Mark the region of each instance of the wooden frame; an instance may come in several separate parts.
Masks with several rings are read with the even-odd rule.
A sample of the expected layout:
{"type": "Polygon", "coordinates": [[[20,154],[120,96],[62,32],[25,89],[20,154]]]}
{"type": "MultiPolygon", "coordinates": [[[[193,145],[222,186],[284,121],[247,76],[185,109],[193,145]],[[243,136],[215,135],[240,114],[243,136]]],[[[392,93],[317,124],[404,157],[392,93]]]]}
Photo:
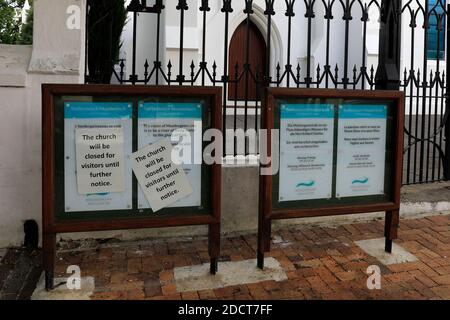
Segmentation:
{"type": "Polygon", "coordinates": [[[157,97],[178,99],[189,98],[201,98],[209,101],[210,121],[211,127],[221,130],[222,126],[222,114],[221,103],[222,93],[221,88],[213,87],[176,87],[162,86],[84,85],[44,84],[42,88],[42,136],[43,168],[42,185],[43,193],[42,197],[43,241],[43,265],[45,272],[47,289],[53,289],[54,269],[56,250],[56,234],[61,233],[148,228],[182,226],[209,225],[209,253],[211,261],[210,270],[212,274],[216,274],[220,247],[221,185],[221,164],[214,164],[208,167],[210,171],[210,188],[209,192],[210,210],[206,215],[193,214],[184,216],[125,218],[89,221],[85,220],[79,221],[57,221],[56,216],[55,173],[55,163],[56,159],[55,148],[55,97],[62,96],[82,96],[105,97],[109,96],[140,97],[157,97]]]}
{"type": "MultiPolygon", "coordinates": [[[[261,129],[274,130],[274,122],[275,106],[277,99],[306,99],[310,98],[329,99],[356,99],[376,101],[391,101],[395,103],[393,133],[395,141],[393,143],[393,171],[391,200],[382,202],[353,205],[337,205],[323,206],[319,208],[273,208],[273,175],[260,175],[260,184],[259,189],[260,201],[258,223],[258,251],[257,259],[258,267],[262,269],[264,265],[264,253],[270,251],[271,223],[272,219],[285,219],[363,213],[386,211],[385,234],[386,239],[385,250],[390,253],[392,249],[392,240],[396,239],[399,220],[400,198],[401,179],[402,175],[403,143],[404,109],[404,93],[397,91],[374,91],[350,90],[310,89],[268,88],[266,92],[263,111],[261,129]]],[[[271,134],[268,134],[267,145],[268,155],[273,156],[271,134]]]]}

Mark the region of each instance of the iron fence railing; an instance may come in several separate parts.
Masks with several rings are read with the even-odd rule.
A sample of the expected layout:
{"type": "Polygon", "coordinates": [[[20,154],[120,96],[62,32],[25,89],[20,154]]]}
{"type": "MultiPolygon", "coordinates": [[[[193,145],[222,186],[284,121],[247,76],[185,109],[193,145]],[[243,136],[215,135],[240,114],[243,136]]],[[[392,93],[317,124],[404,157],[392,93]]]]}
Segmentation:
{"type": "MultiPolygon", "coordinates": [[[[223,86],[223,129],[258,129],[263,88],[268,86],[373,90],[383,88],[392,88],[404,91],[406,95],[405,150],[403,183],[408,184],[438,181],[449,178],[450,148],[445,142],[448,131],[449,110],[447,106],[448,78],[446,42],[442,43],[443,36],[449,37],[448,9],[444,0],[408,0],[401,3],[396,0],[227,0],[219,1],[219,13],[213,13],[212,1],[205,0],[197,1],[182,0],[174,1],[153,0],[151,5],[147,5],[147,1],[132,0],[127,9],[133,17],[133,34],[131,62],[131,73],[127,72],[125,59],[120,60],[114,70],[113,79],[120,84],[193,85],[223,86]],[[147,61],[141,66],[137,65],[137,25],[140,14],[156,14],[156,26],[151,32],[156,32],[155,61],[147,61]],[[179,21],[179,44],[176,64],[171,60],[161,60],[163,49],[160,44],[163,27],[161,16],[169,9],[178,11],[179,21]],[[201,34],[199,61],[192,61],[187,67],[185,60],[186,14],[191,10],[198,10],[199,20],[198,30],[201,34]],[[234,63],[230,62],[230,44],[232,40],[230,16],[237,11],[241,12],[246,30],[242,47],[245,59],[234,63]],[[264,24],[258,26],[266,41],[265,65],[252,65],[251,56],[250,26],[257,12],[259,21],[263,15],[264,24]],[[285,32],[281,35],[283,47],[279,61],[273,61],[274,29],[279,28],[281,23],[285,32]],[[208,59],[209,33],[222,34],[221,38],[214,38],[214,46],[221,47],[222,55],[208,59]],[[208,18],[213,14],[220,14],[222,21],[221,32],[209,29],[208,18]],[[229,99],[237,96],[238,85],[244,91],[244,99],[229,99]],[[407,59],[400,70],[400,48],[407,59]],[[437,38],[437,45],[430,46],[430,36],[437,38]],[[302,61],[298,60],[299,49],[305,53],[302,61]],[[300,38],[304,40],[300,49],[298,44],[300,38]],[[250,91],[256,92],[256,96],[250,98],[250,91]],[[373,38],[377,41],[374,51],[373,38]],[[299,23],[302,35],[298,35],[299,23]],[[318,29],[321,34],[317,40],[318,29]],[[235,91],[231,96],[229,90],[235,91]]],[[[235,140],[223,135],[226,155],[255,154],[257,149],[250,150],[249,143],[240,151],[235,140]]],[[[96,82],[96,75],[86,73],[86,82],[96,82]]]]}

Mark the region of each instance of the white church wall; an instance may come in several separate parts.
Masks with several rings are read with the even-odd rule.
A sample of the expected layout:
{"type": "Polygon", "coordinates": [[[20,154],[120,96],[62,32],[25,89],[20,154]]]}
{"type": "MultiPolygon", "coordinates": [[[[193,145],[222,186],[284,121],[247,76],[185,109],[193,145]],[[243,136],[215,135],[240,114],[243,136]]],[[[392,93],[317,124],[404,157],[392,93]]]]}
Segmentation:
{"type": "MultiPolygon", "coordinates": [[[[209,69],[216,61],[218,78],[224,73],[224,65],[225,14],[221,11],[222,3],[211,1],[210,5],[211,9],[207,14],[207,27],[205,43],[206,50],[205,54],[209,69]]],[[[200,1],[188,2],[189,10],[185,12],[185,21],[184,44],[185,52],[183,72],[190,75],[190,65],[193,60],[197,68],[202,56],[203,13],[199,11],[200,1]],[[193,51],[197,51],[198,59],[193,59],[193,51]]],[[[273,78],[276,74],[276,67],[278,62],[283,70],[287,63],[288,31],[288,20],[285,15],[286,5],[284,1],[276,1],[274,5],[275,14],[272,18],[271,51],[271,62],[270,71],[273,78]]],[[[298,62],[302,70],[302,78],[306,77],[308,19],[304,17],[305,13],[305,4],[298,0],[294,5],[295,15],[292,19],[291,42],[291,63],[295,69],[298,62]]],[[[316,17],[312,19],[311,76],[315,78],[315,72],[318,62],[322,68],[326,61],[326,22],[322,3],[316,3],[315,8],[316,17]]],[[[173,66],[172,70],[178,75],[180,10],[176,10],[176,2],[166,4],[167,24],[166,29],[167,33],[166,40],[167,51],[173,66]]],[[[344,44],[345,24],[342,18],[343,14],[341,6],[335,6],[334,18],[331,22],[330,53],[330,65],[343,65],[345,52],[344,44]]],[[[349,47],[353,49],[348,51],[349,71],[349,78],[354,65],[360,67],[362,62],[362,25],[359,12],[349,24],[349,47]]],[[[254,0],[253,5],[254,12],[251,16],[252,21],[256,24],[267,41],[267,17],[264,13],[266,5],[264,0],[254,0]]],[[[248,17],[243,11],[245,2],[233,2],[233,12],[229,14],[228,44],[237,26],[248,17]]],[[[342,69],[339,77],[344,77],[342,69]]]]}
{"type": "MultiPolygon", "coordinates": [[[[137,32],[136,45],[136,73],[140,79],[144,79],[144,64],[147,59],[149,66],[149,73],[153,67],[153,63],[156,59],[156,53],[157,35],[156,31],[157,27],[157,15],[153,13],[139,13],[137,16],[137,24],[136,28],[137,32]]],[[[133,13],[128,13],[128,20],[123,30],[122,39],[123,43],[120,55],[120,59],[125,59],[125,80],[128,80],[130,75],[132,74],[133,62],[133,29],[134,17],[133,13]]],[[[164,66],[165,56],[165,42],[166,44],[165,36],[166,14],[164,9],[161,15],[160,22],[161,26],[160,30],[160,43],[159,60],[163,62],[164,66]]],[[[149,84],[155,84],[155,77],[152,78],[149,84]]],[[[130,3],[131,0],[126,0],[126,6],[130,3]]],[[[118,73],[121,70],[117,67],[115,67],[118,73]]],[[[118,82],[113,77],[113,82],[118,82]]],[[[153,5],[150,1],[147,5],[153,5]]]]}

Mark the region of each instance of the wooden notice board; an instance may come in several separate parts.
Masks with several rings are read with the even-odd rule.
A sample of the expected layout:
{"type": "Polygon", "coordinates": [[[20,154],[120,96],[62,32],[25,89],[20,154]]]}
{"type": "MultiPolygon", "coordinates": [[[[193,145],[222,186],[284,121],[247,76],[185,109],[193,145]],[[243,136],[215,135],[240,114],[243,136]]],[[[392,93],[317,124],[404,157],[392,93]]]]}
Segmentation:
{"type": "Polygon", "coordinates": [[[266,93],[262,117],[261,129],[267,129],[267,153],[271,161],[266,165],[261,165],[259,221],[258,226],[258,266],[263,269],[264,253],[270,251],[271,221],[275,219],[283,219],[339,215],[386,211],[385,234],[386,240],[385,251],[392,252],[392,240],[396,239],[399,218],[403,147],[404,93],[396,91],[370,91],[346,90],[268,88],[266,93]]]}
{"type": "Polygon", "coordinates": [[[203,142],[203,133],[210,128],[221,130],[222,119],[221,100],[222,93],[220,88],[204,87],[180,87],[44,84],[42,88],[43,100],[42,110],[43,184],[43,238],[44,268],[46,276],[46,287],[51,290],[53,282],[56,247],[56,234],[63,233],[165,227],[203,225],[209,225],[209,252],[211,260],[211,273],[216,273],[220,247],[220,218],[221,164],[207,165],[203,160],[203,151],[208,142],[203,142]],[[132,169],[131,154],[164,139],[170,139],[171,133],[178,129],[185,129],[191,136],[192,149],[197,159],[181,165],[193,192],[172,204],[153,211],[132,169]],[[98,139],[99,143],[83,144],[80,137],[98,139]],[[100,166],[109,167],[108,171],[102,172],[85,170],[100,166]],[[97,152],[97,148],[105,148],[107,152],[97,152]],[[115,160],[102,162],[105,157],[115,160]],[[109,145],[106,139],[115,139],[109,145]]]}

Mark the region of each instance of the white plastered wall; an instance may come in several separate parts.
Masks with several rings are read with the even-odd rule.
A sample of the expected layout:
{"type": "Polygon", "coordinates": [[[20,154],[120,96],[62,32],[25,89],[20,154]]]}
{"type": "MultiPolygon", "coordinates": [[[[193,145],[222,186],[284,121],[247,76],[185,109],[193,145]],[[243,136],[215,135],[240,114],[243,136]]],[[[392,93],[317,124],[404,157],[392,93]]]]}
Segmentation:
{"type": "Polygon", "coordinates": [[[84,71],[84,32],[85,0],[34,0],[34,46],[20,46],[0,45],[0,214],[0,247],[23,244],[23,222],[28,219],[35,219],[38,223],[41,231],[41,198],[42,194],[41,181],[42,164],[41,159],[41,83],[83,83],[84,71]],[[80,28],[68,29],[66,23],[73,11],[66,12],[71,5],[79,8],[80,28]]]}

